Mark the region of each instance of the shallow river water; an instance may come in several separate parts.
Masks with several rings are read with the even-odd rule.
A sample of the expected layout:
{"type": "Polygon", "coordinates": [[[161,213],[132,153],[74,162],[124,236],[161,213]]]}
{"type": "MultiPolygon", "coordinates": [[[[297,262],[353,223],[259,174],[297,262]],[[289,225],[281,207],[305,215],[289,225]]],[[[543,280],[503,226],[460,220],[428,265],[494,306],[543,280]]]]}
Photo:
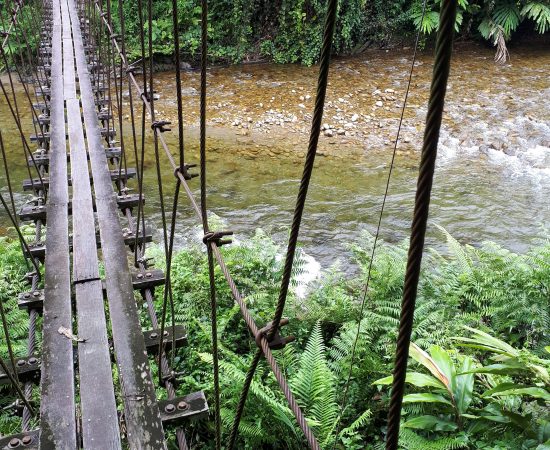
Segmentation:
{"type": "MultiPolygon", "coordinates": [[[[454,57],[433,192],[431,221],[442,226],[461,241],[476,245],[491,239],[517,251],[524,251],[535,238],[549,235],[543,229],[550,219],[550,48],[513,47],[511,62],[502,68],[492,64],[492,49],[458,46],[454,57]]],[[[253,65],[213,69],[209,73],[209,106],[208,175],[209,209],[223,219],[241,241],[261,227],[282,244],[287,237],[305,152],[317,72],[317,67],[253,65]]],[[[326,268],[339,258],[345,266],[349,255],[347,245],[359,238],[361,229],[373,231],[378,219],[411,58],[412,49],[372,52],[351,58],[335,59],[324,122],[334,131],[322,137],[300,239],[306,251],[326,268]]],[[[409,233],[422,132],[433,59],[427,51],[416,65],[382,227],[382,238],[392,241],[402,240],[409,233]]],[[[17,201],[21,204],[27,197],[20,188],[21,179],[27,178],[21,146],[5,102],[0,99],[0,124],[10,157],[10,172],[18,188],[17,201]]],[[[183,75],[184,89],[187,161],[198,162],[196,125],[198,117],[198,74],[192,71],[183,75]]],[[[160,218],[152,145],[149,139],[146,162],[147,219],[160,243],[160,218]]],[[[176,118],[173,73],[158,74],[156,87],[160,98],[155,107],[161,118],[176,118]]],[[[178,246],[199,236],[198,224],[183,198],[178,223],[178,246]]],[[[165,157],[161,157],[164,187],[169,205],[175,181],[165,157]]],[[[443,237],[431,226],[428,245],[443,247],[443,237]]],[[[175,123],[165,137],[176,154],[175,123]]],[[[31,114],[26,108],[24,121],[30,134],[31,114]]],[[[0,211],[0,228],[8,225],[4,211],[0,211]]],[[[129,128],[127,123],[123,132],[128,143],[129,128]]],[[[198,187],[198,177],[190,182],[193,188],[198,187]]],[[[2,189],[5,193],[5,180],[1,174],[2,189]]]]}

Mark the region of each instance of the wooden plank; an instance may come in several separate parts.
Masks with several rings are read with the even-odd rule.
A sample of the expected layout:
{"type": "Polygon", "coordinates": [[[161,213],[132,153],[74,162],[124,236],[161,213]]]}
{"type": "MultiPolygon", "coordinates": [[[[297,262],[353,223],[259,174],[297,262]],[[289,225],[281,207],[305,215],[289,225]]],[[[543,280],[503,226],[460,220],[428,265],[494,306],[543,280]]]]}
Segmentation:
{"type": "MultiPolygon", "coordinates": [[[[99,279],[99,273],[95,227],[91,188],[81,115],[80,103],[76,96],[73,43],[71,39],[64,39],[64,66],[71,66],[72,70],[64,70],[64,94],[66,101],[70,154],[72,186],[73,258],[73,281],[75,285],[75,294],[77,314],[78,335],[83,341],[78,343],[80,394],[82,420],[81,431],[84,449],[122,449],[120,436],[104,307],[102,285],[99,279]]],[[[67,2],[62,0],[62,15],[64,23],[70,23],[67,2]]]]}
{"type": "Polygon", "coordinates": [[[81,33],[76,11],[74,0],[68,0],[71,15],[77,67],[80,84],[81,98],[94,185],[98,220],[101,238],[103,259],[107,276],[106,285],[115,354],[120,376],[129,447],[134,450],[147,449],[167,449],[161,418],[144,343],[138,311],[133,292],[132,281],[128,266],[127,254],[122,236],[122,231],[117,210],[116,197],[112,184],[101,136],[90,78],[86,63],[81,33]]]}
{"type": "Polygon", "coordinates": [[[52,74],[51,131],[52,141],[50,163],[50,176],[52,183],[48,198],[48,225],[46,239],[47,248],[45,278],[45,294],[49,300],[44,306],[42,354],[41,398],[40,419],[40,448],[44,450],[57,449],[76,449],[76,431],[74,386],[73,343],[57,331],[61,327],[71,328],[72,320],[68,230],[68,194],[64,107],[63,102],[61,19],[59,0],[53,0],[53,22],[52,45],[53,59],[52,74]]]}

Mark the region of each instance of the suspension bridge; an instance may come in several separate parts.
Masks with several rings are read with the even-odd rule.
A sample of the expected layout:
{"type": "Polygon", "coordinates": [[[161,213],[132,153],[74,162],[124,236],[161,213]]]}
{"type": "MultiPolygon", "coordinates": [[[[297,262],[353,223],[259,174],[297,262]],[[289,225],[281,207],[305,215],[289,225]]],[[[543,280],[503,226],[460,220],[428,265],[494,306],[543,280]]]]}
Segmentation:
{"type": "MultiPolygon", "coordinates": [[[[110,0],[49,0],[27,4],[20,0],[6,3],[1,52],[6,67],[13,63],[32,111],[35,135],[26,136],[11,76],[0,85],[13,117],[13,126],[20,132],[29,176],[22,187],[33,194],[33,200],[16,211],[8,170],[6,176],[11,201],[1,200],[18,231],[23,252],[29,263],[29,290],[20,294],[18,303],[29,315],[28,357],[18,358],[12,352],[2,306],[3,327],[10,354],[9,361],[1,360],[0,378],[18,393],[22,432],[0,438],[0,448],[84,449],[168,449],[168,430],[175,430],[175,445],[181,449],[189,448],[184,430],[190,420],[208,420],[213,415],[216,448],[234,448],[252,378],[261,359],[265,358],[283,392],[310,449],[321,448],[272,353],[293,341],[282,335],[283,316],[303,211],[319,138],[330,64],[330,53],[336,18],[337,0],[329,0],[311,136],[296,205],[275,316],[268,324],[257,325],[225,264],[219,247],[230,242],[231,231],[212,231],[208,225],[206,179],[206,108],[207,0],[202,1],[200,174],[194,175],[194,166],[185,161],[182,120],[178,121],[179,155],[173,156],[163,136],[171,124],[157,117],[154,106],[154,70],[141,33],[142,59],[130,65],[125,48],[125,28],[121,1],[116,35],[110,0]],[[181,394],[169,355],[187,342],[185,326],[167,320],[167,310],[176,300],[171,294],[170,273],[180,191],[184,193],[203,228],[210,275],[211,314],[214,393],[208,400],[203,391],[181,394]],[[230,435],[222,443],[214,265],[219,265],[257,348],[245,381],[230,435]],[[145,224],[143,185],[145,117],[154,136],[154,152],[157,168],[162,154],[174,170],[174,202],[171,218],[164,205],[162,180],[158,177],[167,271],[156,270],[145,256],[145,247],[153,239],[145,224]],[[123,142],[122,87],[129,87],[133,142],[123,142]],[[35,223],[35,242],[27,242],[18,226],[21,221],[35,223]],[[16,35],[22,51],[9,62],[6,50],[16,35]],[[151,329],[143,330],[137,299],[147,308],[151,329]],[[143,108],[140,149],[134,114],[140,104],[143,108]],[[35,30],[21,28],[20,16],[26,8],[35,30]],[[155,289],[164,288],[162,312],[154,308],[155,289]],[[189,182],[200,175],[200,201],[196,201],[189,182]],[[127,153],[134,150],[136,168],[127,167],[127,153]],[[128,184],[134,178],[139,192],[130,195],[128,184]],[[39,405],[32,399],[35,384],[40,387],[39,405]],[[39,317],[42,316],[40,353],[37,346],[39,317]],[[164,399],[156,397],[161,387],[164,399]]],[[[439,132],[450,59],[456,1],[444,1],[412,231],[387,438],[387,448],[397,448],[401,405],[416,292],[439,132]]],[[[177,99],[180,120],[182,108],[179,42],[175,32],[177,99]]],[[[142,26],[147,13],[151,34],[151,0],[145,5],[139,0],[138,12],[142,26]]],[[[174,30],[178,30],[177,8],[174,4],[174,30]]],[[[6,152],[0,135],[0,146],[6,163],[6,152]]]]}

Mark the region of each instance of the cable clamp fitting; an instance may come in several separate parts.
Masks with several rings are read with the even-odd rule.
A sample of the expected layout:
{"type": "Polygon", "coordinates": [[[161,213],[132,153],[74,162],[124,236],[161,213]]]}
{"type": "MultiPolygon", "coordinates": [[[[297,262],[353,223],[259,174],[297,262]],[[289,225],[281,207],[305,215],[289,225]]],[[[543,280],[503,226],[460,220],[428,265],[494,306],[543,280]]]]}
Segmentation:
{"type": "Polygon", "coordinates": [[[178,179],[180,174],[181,174],[185,180],[192,180],[190,179],[200,176],[197,174],[193,174],[189,173],[189,169],[197,167],[197,164],[184,164],[183,168],[183,172],[182,169],[178,166],[174,171],[174,176],[178,179]]]}
{"type": "Polygon", "coordinates": [[[213,242],[219,247],[228,244],[232,243],[232,239],[222,239],[226,236],[233,235],[233,231],[218,231],[214,232],[210,231],[204,235],[203,240],[203,244],[207,245],[213,242]]]}
{"type": "Polygon", "coordinates": [[[171,129],[170,128],[166,128],[164,127],[171,124],[171,122],[170,121],[162,120],[158,121],[156,121],[152,123],[151,127],[153,130],[157,130],[162,133],[167,131],[171,131],[171,129]]]}
{"type": "Polygon", "coordinates": [[[279,328],[275,332],[272,338],[268,340],[268,337],[271,332],[273,328],[273,322],[269,322],[269,323],[259,330],[255,337],[255,340],[258,347],[261,348],[261,340],[265,337],[268,341],[269,348],[273,350],[278,350],[284,348],[288,344],[295,340],[294,336],[283,337],[280,333],[280,327],[287,325],[289,322],[289,318],[285,318],[280,321],[279,328]]]}

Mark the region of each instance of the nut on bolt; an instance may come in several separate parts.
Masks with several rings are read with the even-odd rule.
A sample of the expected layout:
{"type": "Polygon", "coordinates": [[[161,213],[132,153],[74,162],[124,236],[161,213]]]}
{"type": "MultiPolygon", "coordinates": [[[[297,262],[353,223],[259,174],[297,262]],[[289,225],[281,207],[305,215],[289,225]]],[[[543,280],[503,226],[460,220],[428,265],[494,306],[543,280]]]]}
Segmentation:
{"type": "Polygon", "coordinates": [[[177,409],[183,411],[187,410],[190,407],[188,403],[184,401],[180,401],[177,406],[177,409]]]}
{"type": "Polygon", "coordinates": [[[176,406],[174,404],[170,403],[165,406],[165,412],[170,414],[175,412],[176,408],[176,406]]]}

